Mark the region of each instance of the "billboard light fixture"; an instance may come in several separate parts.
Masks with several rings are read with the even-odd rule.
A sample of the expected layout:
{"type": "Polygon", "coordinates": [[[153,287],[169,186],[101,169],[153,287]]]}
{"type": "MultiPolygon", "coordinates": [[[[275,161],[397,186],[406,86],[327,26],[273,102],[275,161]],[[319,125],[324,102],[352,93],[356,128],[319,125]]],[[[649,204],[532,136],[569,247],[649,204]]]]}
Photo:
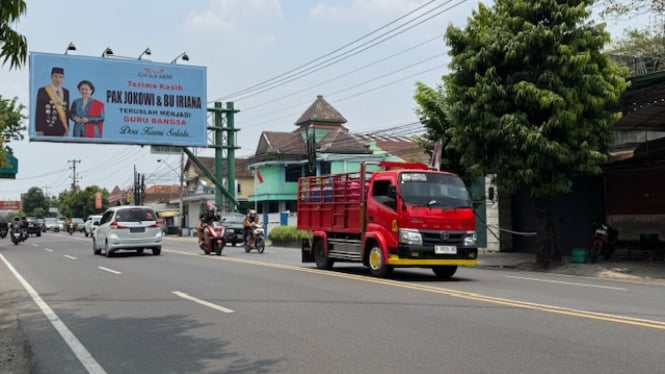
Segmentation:
{"type": "Polygon", "coordinates": [[[184,61],[189,61],[189,56],[185,53],[187,52],[184,52],[180,54],[171,61],[171,64],[174,64],[178,61],[177,60],[181,58],[184,61]]]}
{"type": "Polygon", "coordinates": [[[114,54],[112,49],[110,47],[106,47],[106,48],[103,52],[101,56],[102,57],[106,57],[114,54]]]}
{"type": "Polygon", "coordinates": [[[141,60],[144,55],[151,55],[151,51],[149,47],[148,47],[138,56],[138,60],[141,60]]]}
{"type": "Polygon", "coordinates": [[[76,47],[73,42],[70,42],[66,49],[64,53],[65,55],[68,54],[69,51],[75,51],[76,49],[76,47]]]}

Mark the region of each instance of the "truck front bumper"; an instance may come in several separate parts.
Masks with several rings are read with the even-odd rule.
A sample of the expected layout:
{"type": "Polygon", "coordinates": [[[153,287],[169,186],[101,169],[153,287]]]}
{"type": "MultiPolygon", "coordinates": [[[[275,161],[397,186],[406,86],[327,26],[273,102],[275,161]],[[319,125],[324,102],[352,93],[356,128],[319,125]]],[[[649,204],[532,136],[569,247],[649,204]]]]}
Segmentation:
{"type": "Polygon", "coordinates": [[[397,254],[391,254],[388,259],[388,264],[402,266],[419,266],[442,265],[474,266],[478,264],[478,251],[477,247],[464,247],[458,246],[455,254],[435,254],[433,246],[400,245],[397,249],[397,254]]]}

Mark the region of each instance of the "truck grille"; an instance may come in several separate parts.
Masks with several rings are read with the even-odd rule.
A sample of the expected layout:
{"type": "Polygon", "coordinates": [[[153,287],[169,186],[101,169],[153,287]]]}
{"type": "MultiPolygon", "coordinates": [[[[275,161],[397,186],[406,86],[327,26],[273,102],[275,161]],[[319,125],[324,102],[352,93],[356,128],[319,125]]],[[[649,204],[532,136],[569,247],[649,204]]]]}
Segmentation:
{"type": "Polygon", "coordinates": [[[445,245],[461,245],[466,234],[465,232],[439,231],[421,231],[424,246],[445,245]]]}

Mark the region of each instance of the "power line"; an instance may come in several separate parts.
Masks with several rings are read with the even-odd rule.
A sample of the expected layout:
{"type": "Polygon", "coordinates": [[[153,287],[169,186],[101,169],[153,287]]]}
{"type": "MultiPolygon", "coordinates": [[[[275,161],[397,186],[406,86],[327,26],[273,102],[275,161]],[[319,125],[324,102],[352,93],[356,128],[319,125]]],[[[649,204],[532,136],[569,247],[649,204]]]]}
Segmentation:
{"type": "Polygon", "coordinates": [[[333,82],[341,78],[343,78],[381,63],[411,51],[440,38],[442,34],[437,35],[413,46],[401,51],[374,61],[361,67],[338,75],[332,78],[322,81],[286,95],[267,101],[263,102],[251,107],[247,107],[243,109],[244,113],[250,110],[264,106],[268,104],[276,102],[306,91],[313,88],[320,86],[327,83],[333,82]]]}
{"type": "MultiPolygon", "coordinates": [[[[257,88],[252,91],[259,90],[266,91],[309,75],[326,67],[330,66],[362,52],[382,43],[415,27],[456,7],[468,0],[462,0],[451,6],[424,19],[417,23],[397,32],[396,34],[388,36],[380,40],[380,38],[391,32],[395,31],[404,26],[404,24],[392,29],[385,33],[345,52],[341,55],[315,65],[303,71],[280,78],[263,86],[257,88]],[[264,89],[266,85],[269,89],[264,89]],[[366,45],[373,42],[374,44],[366,45]]],[[[453,0],[449,0],[444,3],[430,10],[426,13],[416,18],[405,23],[410,23],[427,14],[434,10],[450,3],[453,0]]],[[[218,100],[221,100],[235,96],[237,95],[228,95],[218,100]]],[[[251,96],[247,94],[243,98],[251,96]]]]}
{"type": "Polygon", "coordinates": [[[220,98],[214,101],[222,101],[245,93],[254,90],[262,88],[266,84],[284,77],[318,61],[334,54],[386,28],[404,18],[405,18],[436,1],[432,0],[428,2],[400,17],[358,38],[334,50],[298,66],[286,72],[270,78],[246,88],[227,95],[220,98]]]}

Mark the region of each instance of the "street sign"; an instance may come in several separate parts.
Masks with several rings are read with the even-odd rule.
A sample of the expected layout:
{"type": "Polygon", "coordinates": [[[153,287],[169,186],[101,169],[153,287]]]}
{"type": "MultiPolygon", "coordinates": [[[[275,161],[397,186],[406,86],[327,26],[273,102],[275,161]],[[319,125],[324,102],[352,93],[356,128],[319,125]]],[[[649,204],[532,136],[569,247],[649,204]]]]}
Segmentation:
{"type": "Polygon", "coordinates": [[[183,149],[179,147],[165,146],[151,145],[151,147],[150,152],[154,154],[180,154],[182,150],[183,149]]]}

